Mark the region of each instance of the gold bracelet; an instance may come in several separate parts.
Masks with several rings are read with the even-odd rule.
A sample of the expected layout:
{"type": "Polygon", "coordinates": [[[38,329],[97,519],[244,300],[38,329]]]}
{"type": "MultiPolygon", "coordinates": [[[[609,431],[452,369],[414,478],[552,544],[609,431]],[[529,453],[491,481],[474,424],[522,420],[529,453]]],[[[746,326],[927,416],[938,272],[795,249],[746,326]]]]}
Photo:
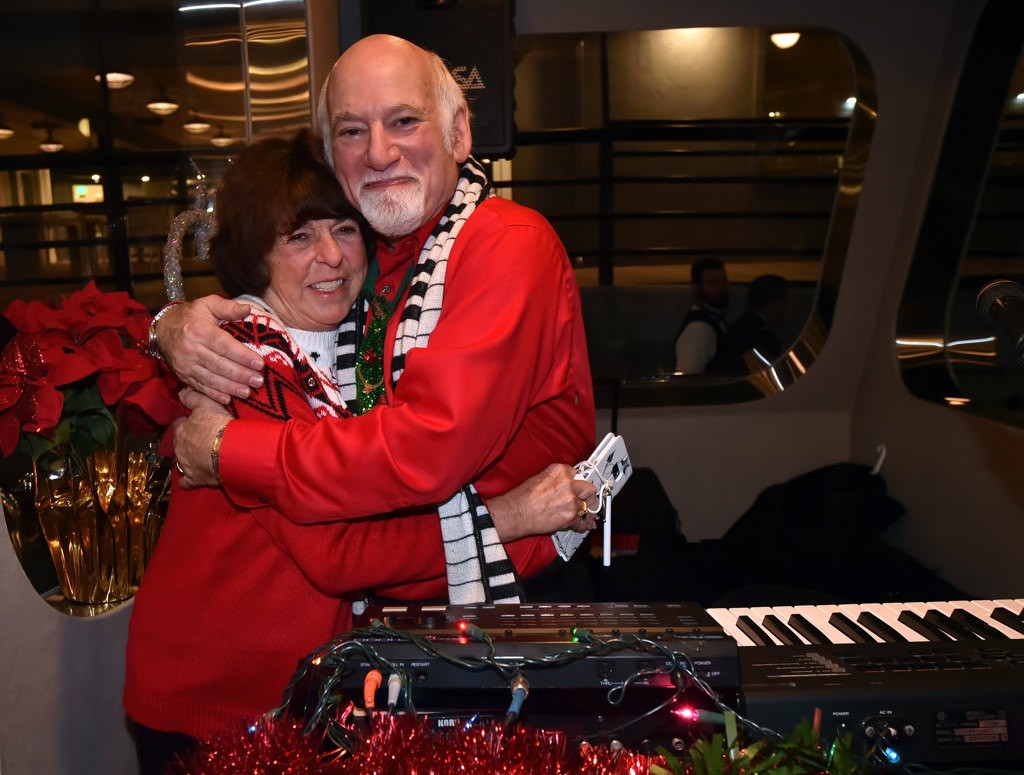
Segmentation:
{"type": "Polygon", "coordinates": [[[224,424],[216,434],[211,447],[211,461],[213,473],[218,482],[220,481],[219,462],[220,449],[227,423],[224,424]]]}

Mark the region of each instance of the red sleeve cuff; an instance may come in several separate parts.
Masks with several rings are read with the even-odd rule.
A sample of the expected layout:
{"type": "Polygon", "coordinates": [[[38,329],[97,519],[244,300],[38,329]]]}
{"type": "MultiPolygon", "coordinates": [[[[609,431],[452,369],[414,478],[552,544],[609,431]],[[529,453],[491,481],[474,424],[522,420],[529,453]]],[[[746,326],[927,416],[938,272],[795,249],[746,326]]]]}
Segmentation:
{"type": "Polygon", "coordinates": [[[278,421],[240,420],[229,421],[221,441],[219,464],[221,483],[228,497],[239,507],[249,509],[267,505],[274,487],[281,480],[279,452],[280,439],[286,425],[278,421]]]}

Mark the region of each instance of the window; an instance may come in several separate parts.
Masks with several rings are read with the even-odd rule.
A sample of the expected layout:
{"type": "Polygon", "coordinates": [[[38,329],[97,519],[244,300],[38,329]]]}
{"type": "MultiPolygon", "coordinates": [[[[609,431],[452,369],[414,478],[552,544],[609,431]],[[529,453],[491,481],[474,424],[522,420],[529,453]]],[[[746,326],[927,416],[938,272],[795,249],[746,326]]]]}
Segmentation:
{"type": "Polygon", "coordinates": [[[547,215],[565,242],[581,285],[592,366],[596,381],[615,391],[624,404],[743,401],[783,389],[811,365],[828,327],[875,115],[872,75],[862,57],[840,36],[823,30],[800,31],[797,44],[780,49],[765,30],[750,28],[709,28],[599,34],[522,36],[516,39],[516,121],[519,134],[514,159],[495,168],[505,194],[547,215]],[[676,377],[675,339],[691,301],[690,265],[707,255],[722,259],[733,287],[727,317],[734,318],[743,311],[743,288],[759,275],[779,274],[789,282],[790,310],[777,335],[787,355],[768,364],[761,362],[732,376],[676,377]]]}

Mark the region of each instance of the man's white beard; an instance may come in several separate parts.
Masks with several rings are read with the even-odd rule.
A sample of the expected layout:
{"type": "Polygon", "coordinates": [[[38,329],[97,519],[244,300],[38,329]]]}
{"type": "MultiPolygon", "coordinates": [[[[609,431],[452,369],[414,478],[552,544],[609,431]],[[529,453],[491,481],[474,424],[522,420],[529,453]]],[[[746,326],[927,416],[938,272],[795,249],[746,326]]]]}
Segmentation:
{"type": "Polygon", "coordinates": [[[417,180],[416,185],[402,185],[382,190],[360,188],[358,197],[360,210],[375,232],[386,238],[394,238],[403,237],[413,233],[422,225],[425,219],[425,203],[421,186],[417,180]]]}

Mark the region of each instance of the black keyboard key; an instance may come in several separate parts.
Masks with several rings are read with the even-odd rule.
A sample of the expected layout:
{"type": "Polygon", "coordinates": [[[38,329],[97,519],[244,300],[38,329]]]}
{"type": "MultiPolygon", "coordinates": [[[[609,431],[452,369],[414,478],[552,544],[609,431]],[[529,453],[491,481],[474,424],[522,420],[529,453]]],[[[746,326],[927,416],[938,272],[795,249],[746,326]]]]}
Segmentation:
{"type": "Polygon", "coordinates": [[[925,615],[925,620],[933,624],[948,634],[953,640],[960,641],[971,641],[980,640],[979,636],[966,627],[954,621],[948,616],[934,609],[930,609],[925,615]]]}
{"type": "Polygon", "coordinates": [[[992,619],[1020,633],[1024,634],[1024,619],[1020,614],[1016,614],[1005,608],[1001,607],[993,610],[991,614],[992,619]]]}
{"type": "Polygon", "coordinates": [[[864,611],[859,614],[857,622],[887,643],[900,643],[907,642],[903,636],[872,612],[864,611]]]}
{"type": "Polygon", "coordinates": [[[905,610],[900,613],[898,617],[898,621],[905,626],[917,632],[931,642],[938,642],[948,641],[953,640],[946,632],[927,621],[914,612],[909,610],[905,610]]]}
{"type": "Polygon", "coordinates": [[[971,612],[959,609],[955,609],[950,618],[954,621],[966,627],[985,640],[1008,640],[1005,635],[988,624],[971,612]]]}
{"type": "Polygon", "coordinates": [[[783,645],[803,645],[803,641],[774,614],[769,614],[764,616],[762,623],[765,629],[769,630],[783,645]]]}
{"type": "Polygon", "coordinates": [[[875,639],[873,638],[859,626],[841,612],[836,611],[829,617],[829,624],[834,627],[856,643],[876,643],[875,639]]]}
{"type": "Polygon", "coordinates": [[[753,620],[752,618],[746,615],[740,615],[737,619],[737,626],[755,645],[762,646],[772,646],[777,645],[753,620]]]}
{"type": "Polygon", "coordinates": [[[822,645],[831,643],[822,632],[812,624],[801,614],[794,614],[789,617],[788,623],[791,628],[798,633],[812,645],[822,645]]]}

